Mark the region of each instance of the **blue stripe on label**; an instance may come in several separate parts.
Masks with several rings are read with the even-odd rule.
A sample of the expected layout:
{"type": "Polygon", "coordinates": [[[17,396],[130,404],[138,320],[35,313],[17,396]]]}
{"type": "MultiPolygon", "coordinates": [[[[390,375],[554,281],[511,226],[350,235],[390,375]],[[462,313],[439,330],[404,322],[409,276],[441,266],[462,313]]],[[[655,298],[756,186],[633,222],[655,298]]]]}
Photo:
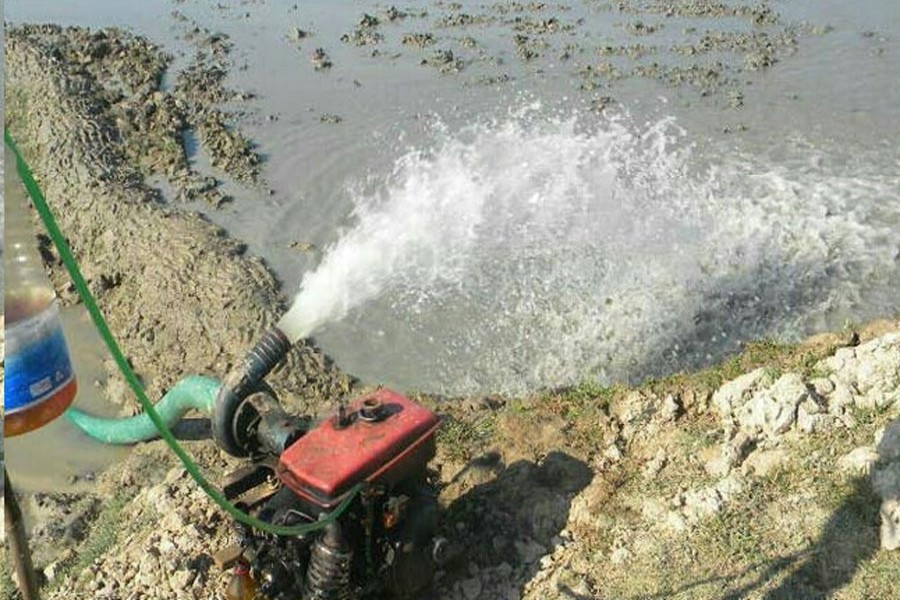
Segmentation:
{"type": "Polygon", "coordinates": [[[15,354],[7,355],[5,359],[4,410],[8,414],[24,410],[40,403],[50,397],[71,381],[74,375],[67,347],[61,326],[56,326],[50,334],[25,347],[15,354]]]}

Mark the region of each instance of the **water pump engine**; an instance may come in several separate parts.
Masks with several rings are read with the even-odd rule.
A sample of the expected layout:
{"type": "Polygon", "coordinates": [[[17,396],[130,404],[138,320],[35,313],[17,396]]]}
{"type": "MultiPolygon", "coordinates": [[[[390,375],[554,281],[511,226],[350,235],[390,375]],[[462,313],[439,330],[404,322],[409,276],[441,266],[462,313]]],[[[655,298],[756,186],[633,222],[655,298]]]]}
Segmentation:
{"type": "Polygon", "coordinates": [[[313,523],[335,510],[350,493],[356,495],[340,516],[321,529],[305,536],[287,537],[264,533],[237,523],[238,544],[261,593],[272,600],[354,600],[366,598],[410,599],[430,584],[444,544],[437,536],[438,509],[435,495],[428,485],[427,463],[435,454],[435,434],[441,420],[430,410],[391,390],[380,389],[337,409],[336,414],[317,423],[287,415],[268,388],[257,385],[257,390],[227,408],[230,423],[219,422],[219,430],[231,433],[226,450],[240,449],[253,463],[232,475],[223,490],[228,497],[267,522],[286,525],[313,523]]]}

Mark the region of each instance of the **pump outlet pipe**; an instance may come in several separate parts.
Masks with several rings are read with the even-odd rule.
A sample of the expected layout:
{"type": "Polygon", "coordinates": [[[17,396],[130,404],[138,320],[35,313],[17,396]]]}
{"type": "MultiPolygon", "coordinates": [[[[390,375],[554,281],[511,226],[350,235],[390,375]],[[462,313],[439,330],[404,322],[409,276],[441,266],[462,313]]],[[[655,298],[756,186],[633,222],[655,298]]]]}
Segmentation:
{"type": "MultiPolygon", "coordinates": [[[[116,445],[133,444],[159,437],[159,432],[147,413],[143,413],[124,419],[98,417],[70,407],[64,414],[67,419],[90,437],[103,443],[116,445]]],[[[167,426],[171,427],[176,423],[190,410],[196,410],[208,414],[212,412],[216,396],[221,386],[219,380],[202,376],[189,376],[176,383],[154,407],[167,426]]]]}
{"type": "Polygon", "coordinates": [[[247,423],[238,417],[238,410],[246,399],[256,392],[272,392],[263,380],[268,373],[286,356],[292,345],[291,341],[283,331],[277,327],[272,327],[265,332],[254,346],[224,379],[215,399],[211,417],[211,422],[213,437],[218,446],[231,455],[237,457],[249,456],[251,449],[242,443],[247,423]]]}

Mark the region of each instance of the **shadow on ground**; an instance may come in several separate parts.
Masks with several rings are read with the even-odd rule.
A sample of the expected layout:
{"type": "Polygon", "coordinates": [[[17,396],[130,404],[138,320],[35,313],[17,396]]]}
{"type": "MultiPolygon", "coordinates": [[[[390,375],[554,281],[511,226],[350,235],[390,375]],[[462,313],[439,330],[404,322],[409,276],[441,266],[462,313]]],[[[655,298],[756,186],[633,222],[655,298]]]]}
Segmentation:
{"type": "Polygon", "coordinates": [[[586,464],[562,452],[552,452],[538,463],[523,460],[504,466],[498,454],[489,454],[473,460],[447,487],[451,489],[455,486],[471,487],[451,502],[442,515],[442,522],[448,536],[463,550],[439,582],[429,599],[456,596],[461,588],[469,588],[463,597],[495,598],[519,598],[524,587],[539,570],[541,557],[551,550],[555,539],[566,526],[572,500],[592,480],[592,472],[586,464]]]}
{"type": "Polygon", "coordinates": [[[766,600],[818,600],[827,598],[851,581],[861,565],[872,557],[879,547],[879,499],[872,489],[868,477],[857,477],[853,482],[852,492],[830,517],[818,539],[804,550],[778,558],[766,564],[752,566],[741,572],[702,580],[653,598],[676,598],[692,589],[715,584],[725,588],[730,587],[729,582],[743,578],[751,572],[760,572],[755,580],[733,589],[721,596],[719,600],[745,600],[751,598],[766,600]]]}
{"type": "Polygon", "coordinates": [[[879,524],[879,498],[874,494],[867,477],[858,477],[853,483],[853,491],[830,518],[816,542],[806,551],[785,559],[777,560],[764,570],[757,580],[724,596],[722,600],[736,600],[745,598],[752,592],[783,576],[782,582],[761,597],[765,600],[808,600],[825,598],[851,581],[859,566],[873,556],[879,546],[878,532],[879,524]]]}

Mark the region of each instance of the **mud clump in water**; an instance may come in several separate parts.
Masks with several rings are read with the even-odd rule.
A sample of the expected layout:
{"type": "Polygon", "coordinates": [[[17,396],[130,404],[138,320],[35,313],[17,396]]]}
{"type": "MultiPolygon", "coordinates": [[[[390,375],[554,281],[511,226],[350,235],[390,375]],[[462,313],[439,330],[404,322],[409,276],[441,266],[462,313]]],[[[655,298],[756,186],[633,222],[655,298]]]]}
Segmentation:
{"type": "Polygon", "coordinates": [[[292,42],[297,43],[307,38],[311,35],[308,31],[300,29],[299,27],[292,27],[289,31],[287,35],[287,39],[292,42]]]}
{"type": "Polygon", "coordinates": [[[654,46],[649,46],[642,44],[631,44],[627,45],[620,45],[616,46],[610,45],[599,46],[596,51],[598,55],[606,57],[611,56],[624,56],[633,60],[637,60],[651,54],[655,54],[659,49],[654,46]]]}
{"type": "Polygon", "coordinates": [[[695,56],[712,52],[731,52],[743,55],[743,69],[750,71],[756,71],[768,68],[775,64],[781,56],[795,52],[798,44],[797,34],[794,28],[788,28],[782,31],[771,34],[758,31],[748,33],[740,32],[726,32],[707,30],[698,43],[689,45],[676,46],[672,47],[673,52],[687,56],[695,56]]]}
{"type": "Polygon", "coordinates": [[[552,17],[544,19],[524,19],[518,17],[512,21],[512,30],[529,35],[542,35],[558,33],[573,30],[574,26],[560,22],[556,17],[552,17]]]}
{"type": "MultiPolygon", "coordinates": [[[[821,28],[807,24],[788,23],[766,3],[748,0],[726,3],[703,0],[663,0],[651,2],[625,0],[615,3],[599,3],[591,9],[628,15],[630,20],[600,27],[584,18],[567,19],[564,14],[572,9],[571,5],[536,2],[502,2],[480,5],[480,12],[467,12],[459,2],[436,2],[434,7],[443,11],[431,24],[431,28],[397,34],[399,45],[422,49],[436,46],[442,30],[458,31],[455,50],[469,49],[475,52],[463,61],[449,49],[441,49],[430,56],[414,58],[444,75],[472,66],[478,73],[463,86],[490,84],[516,78],[521,73],[507,73],[504,65],[511,54],[521,62],[511,70],[525,70],[528,78],[544,78],[566,60],[571,66],[568,75],[576,90],[587,93],[616,88],[635,78],[651,79],[676,90],[705,97],[725,108],[741,108],[743,103],[733,103],[733,95],[752,83],[751,74],[767,69],[797,49],[801,35],[817,35],[821,28]],[[471,33],[487,32],[504,46],[510,40],[512,46],[491,53],[489,43],[478,45],[471,33]],[[634,43],[634,36],[654,40],[656,44],[634,43]],[[596,65],[590,56],[598,55],[606,60],[596,65]],[[591,47],[590,40],[603,39],[591,47]]],[[[346,43],[361,46],[384,43],[386,28],[399,21],[428,14],[390,7],[377,13],[364,14],[341,39],[346,43]]],[[[403,54],[379,48],[371,50],[371,56],[382,56],[394,63],[403,54]]],[[[318,70],[328,68],[331,63],[325,55],[313,60],[318,70]]]]}
{"type": "Polygon", "coordinates": [[[335,114],[327,113],[320,116],[320,122],[328,124],[338,124],[343,122],[343,117],[335,114]]]}
{"type": "Polygon", "coordinates": [[[478,15],[474,16],[466,13],[455,13],[442,16],[435,26],[441,28],[456,28],[487,24],[493,22],[495,19],[489,15],[478,15]]]}
{"type": "Polygon", "coordinates": [[[780,17],[767,3],[745,4],[740,2],[728,4],[713,0],[665,0],[649,3],[638,0],[621,0],[616,4],[618,11],[635,14],[661,14],[667,17],[721,18],[726,17],[742,17],[747,19],[755,25],[772,25],[778,23],[780,17]]]}
{"type": "Polygon", "coordinates": [[[368,14],[364,14],[360,19],[353,31],[348,34],[344,34],[341,38],[342,42],[351,44],[357,46],[363,46],[374,45],[383,41],[384,37],[378,29],[380,22],[378,18],[368,14]]]}
{"type": "Polygon", "coordinates": [[[543,39],[521,34],[516,34],[513,39],[517,56],[524,61],[528,62],[536,59],[540,57],[542,53],[548,46],[543,39]]]}
{"type": "Polygon", "coordinates": [[[458,40],[462,47],[471,49],[478,47],[478,42],[474,37],[470,36],[464,36],[458,40]]]}
{"type": "Polygon", "coordinates": [[[422,48],[433,45],[437,42],[436,38],[430,33],[410,33],[403,36],[401,40],[401,44],[422,48]]]}
{"type": "Polygon", "coordinates": [[[699,91],[701,96],[709,96],[719,91],[731,81],[725,75],[727,70],[724,64],[718,61],[706,64],[695,64],[685,67],[677,66],[669,67],[654,63],[650,65],[643,65],[635,67],[633,71],[634,75],[656,79],[674,87],[681,86],[687,84],[699,91]]]}
{"type": "Polygon", "coordinates": [[[197,42],[200,50],[193,64],[178,74],[174,94],[187,109],[188,120],[196,131],[200,141],[209,154],[212,165],[242,184],[251,185],[259,182],[260,170],[260,159],[247,138],[230,123],[230,117],[219,107],[223,102],[248,100],[252,95],[225,88],[224,82],[230,62],[226,61],[232,47],[226,35],[217,33],[203,36],[197,42]]]}
{"type": "Polygon", "coordinates": [[[464,68],[465,64],[463,60],[459,58],[449,49],[436,50],[430,57],[423,59],[420,63],[420,65],[433,67],[443,74],[459,73],[464,68]]]}
{"type": "Polygon", "coordinates": [[[637,22],[630,23],[626,25],[626,30],[633,35],[639,36],[650,35],[655,33],[663,26],[661,25],[648,24],[641,21],[635,21],[637,22]]]}
{"type": "Polygon", "coordinates": [[[386,21],[390,23],[393,23],[405,20],[408,18],[423,18],[427,16],[427,11],[423,9],[410,8],[402,9],[402,10],[392,5],[385,10],[383,14],[386,21]]]}
{"type": "Polygon", "coordinates": [[[331,59],[323,48],[315,48],[311,57],[311,62],[316,71],[320,71],[330,69],[333,65],[331,59]]]}
{"type": "Polygon", "coordinates": [[[255,152],[250,141],[239,132],[229,127],[227,114],[220,110],[213,109],[205,112],[197,120],[197,131],[204,146],[210,153],[212,158],[212,165],[228,173],[237,181],[249,184],[256,183],[259,178],[259,168],[260,158],[255,152]]]}

